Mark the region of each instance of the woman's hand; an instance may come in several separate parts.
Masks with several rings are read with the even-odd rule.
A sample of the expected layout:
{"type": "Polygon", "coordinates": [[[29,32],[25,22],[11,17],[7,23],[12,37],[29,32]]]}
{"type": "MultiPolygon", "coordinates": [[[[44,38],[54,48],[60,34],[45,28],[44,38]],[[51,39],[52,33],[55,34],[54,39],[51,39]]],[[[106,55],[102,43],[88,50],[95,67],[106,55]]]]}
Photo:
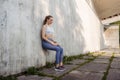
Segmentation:
{"type": "Polygon", "coordinates": [[[58,43],[54,42],[50,43],[55,46],[60,45],[58,43]]]}
{"type": "Polygon", "coordinates": [[[56,46],[60,44],[57,43],[54,43],[56,46]]]}

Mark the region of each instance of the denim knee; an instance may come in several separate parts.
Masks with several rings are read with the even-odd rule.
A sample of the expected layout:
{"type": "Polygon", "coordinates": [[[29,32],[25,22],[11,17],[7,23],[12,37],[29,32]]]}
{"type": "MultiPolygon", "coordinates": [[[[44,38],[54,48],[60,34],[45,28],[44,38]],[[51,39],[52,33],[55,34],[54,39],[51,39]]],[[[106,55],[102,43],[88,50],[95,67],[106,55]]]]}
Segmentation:
{"type": "Polygon", "coordinates": [[[62,50],[58,47],[57,46],[55,50],[57,51],[61,51],[62,50]]]}
{"type": "Polygon", "coordinates": [[[59,47],[61,52],[63,52],[63,48],[61,47],[59,47]]]}

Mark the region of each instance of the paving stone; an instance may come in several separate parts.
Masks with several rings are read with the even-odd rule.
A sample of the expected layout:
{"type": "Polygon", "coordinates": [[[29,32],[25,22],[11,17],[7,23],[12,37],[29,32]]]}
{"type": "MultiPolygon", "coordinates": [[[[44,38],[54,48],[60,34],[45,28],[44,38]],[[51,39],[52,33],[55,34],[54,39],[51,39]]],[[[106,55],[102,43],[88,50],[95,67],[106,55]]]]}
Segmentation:
{"type": "Polygon", "coordinates": [[[77,69],[79,70],[82,71],[80,70],[85,71],[93,72],[97,72],[101,73],[106,72],[106,70],[108,66],[108,64],[97,63],[91,62],[89,63],[84,65],[77,69]]]}
{"type": "Polygon", "coordinates": [[[61,80],[101,80],[103,76],[103,74],[101,73],[94,73],[90,72],[80,71],[75,70],[71,72],[63,77],[61,80]]]}
{"type": "Polygon", "coordinates": [[[54,70],[54,68],[50,68],[44,69],[41,71],[40,72],[45,74],[54,76],[58,77],[62,75],[72,69],[78,66],[79,65],[65,65],[66,70],[61,72],[57,71],[54,70]]]}
{"type": "Polygon", "coordinates": [[[120,70],[120,62],[112,62],[111,64],[111,68],[119,68],[120,70]]]}
{"type": "Polygon", "coordinates": [[[96,59],[92,62],[99,63],[104,63],[108,64],[109,63],[109,59],[96,59]]]}
{"type": "Polygon", "coordinates": [[[114,53],[120,54],[120,48],[119,50],[115,50],[114,53]]]}
{"type": "Polygon", "coordinates": [[[83,63],[89,60],[79,59],[74,60],[69,62],[71,64],[78,65],[83,63]]]}
{"type": "Polygon", "coordinates": [[[112,48],[108,50],[113,51],[113,53],[117,53],[118,54],[119,53],[120,55],[120,48],[112,48]]]}
{"type": "Polygon", "coordinates": [[[110,59],[112,57],[110,56],[100,56],[96,58],[100,59],[110,59]]]}
{"type": "Polygon", "coordinates": [[[19,80],[52,80],[52,78],[47,77],[43,77],[36,75],[30,75],[26,76],[22,75],[24,76],[20,76],[16,79],[19,80]]]}
{"type": "Polygon", "coordinates": [[[26,76],[25,75],[17,77],[18,80],[25,80],[26,78],[26,76]]]}
{"type": "Polygon", "coordinates": [[[114,57],[119,58],[120,58],[120,54],[114,54],[114,57]]]}
{"type": "Polygon", "coordinates": [[[120,62],[120,58],[115,58],[114,57],[113,62],[120,62]]]}
{"type": "Polygon", "coordinates": [[[112,53],[104,53],[106,54],[102,54],[102,56],[106,56],[110,57],[114,54],[112,53]]]}
{"type": "Polygon", "coordinates": [[[83,59],[93,59],[95,57],[89,56],[83,56],[83,59]]]}
{"type": "Polygon", "coordinates": [[[111,53],[115,53],[113,52],[118,51],[118,49],[116,49],[110,48],[112,49],[109,48],[107,49],[101,50],[101,52],[111,53]]]}
{"type": "Polygon", "coordinates": [[[120,80],[120,70],[116,69],[110,69],[108,75],[107,76],[107,80],[120,80]]]}
{"type": "Polygon", "coordinates": [[[103,54],[100,56],[96,58],[105,59],[110,59],[113,54],[111,53],[106,53],[104,54],[103,54]]]}
{"type": "Polygon", "coordinates": [[[113,51],[108,51],[110,50],[106,51],[108,50],[104,51],[100,51],[100,52],[107,53],[111,54],[115,52],[113,51]]]}

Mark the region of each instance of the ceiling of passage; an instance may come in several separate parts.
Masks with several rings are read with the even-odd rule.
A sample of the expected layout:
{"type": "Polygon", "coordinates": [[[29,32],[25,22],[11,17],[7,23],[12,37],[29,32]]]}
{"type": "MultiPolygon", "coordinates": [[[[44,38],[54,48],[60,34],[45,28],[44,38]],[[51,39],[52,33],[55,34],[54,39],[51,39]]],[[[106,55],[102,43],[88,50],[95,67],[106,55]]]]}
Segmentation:
{"type": "Polygon", "coordinates": [[[120,15],[120,0],[93,0],[94,5],[97,13],[100,19],[102,19],[107,18],[113,16],[120,15]]]}

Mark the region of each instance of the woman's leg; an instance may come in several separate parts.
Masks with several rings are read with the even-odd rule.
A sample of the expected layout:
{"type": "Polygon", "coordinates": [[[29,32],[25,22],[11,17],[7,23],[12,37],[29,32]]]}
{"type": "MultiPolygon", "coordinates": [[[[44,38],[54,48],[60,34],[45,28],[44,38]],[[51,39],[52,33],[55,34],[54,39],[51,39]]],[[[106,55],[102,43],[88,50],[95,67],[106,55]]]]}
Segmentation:
{"type": "Polygon", "coordinates": [[[60,48],[60,56],[59,58],[60,64],[58,65],[63,66],[63,48],[61,46],[57,46],[60,48]]]}
{"type": "Polygon", "coordinates": [[[52,50],[56,51],[56,67],[59,67],[60,59],[61,53],[60,55],[61,50],[59,46],[55,46],[45,41],[42,41],[42,44],[43,48],[50,50],[52,50]]]}

